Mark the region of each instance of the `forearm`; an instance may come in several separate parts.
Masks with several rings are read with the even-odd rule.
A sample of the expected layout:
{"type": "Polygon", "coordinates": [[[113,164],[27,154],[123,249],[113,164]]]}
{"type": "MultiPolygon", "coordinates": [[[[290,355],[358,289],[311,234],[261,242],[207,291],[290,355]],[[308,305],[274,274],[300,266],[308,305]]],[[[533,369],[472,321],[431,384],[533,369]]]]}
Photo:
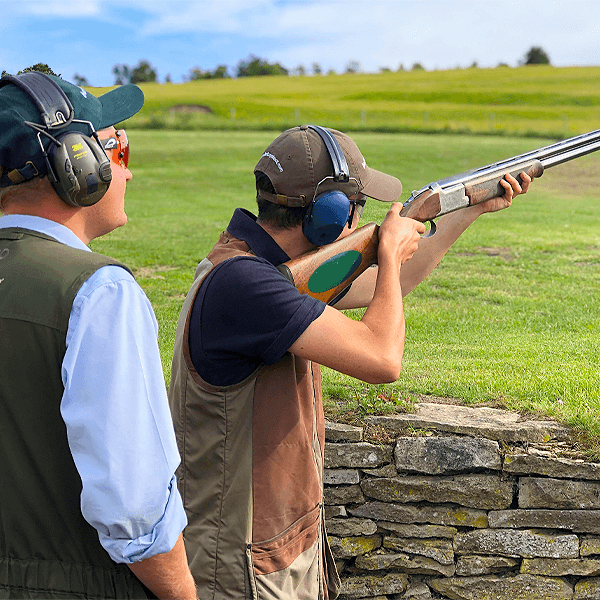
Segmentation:
{"type": "Polygon", "coordinates": [[[171,551],[134,563],[128,565],[131,570],[142,583],[147,587],[161,600],[197,600],[195,583],[189,569],[182,535],[180,535],[175,545],[171,551]]]}
{"type": "Polygon", "coordinates": [[[408,294],[432,272],[449,249],[460,236],[480,215],[482,211],[479,205],[474,206],[447,214],[436,223],[437,227],[436,233],[431,237],[421,239],[418,249],[410,260],[403,265],[401,277],[402,292],[404,296],[408,294]]]}
{"type": "Polygon", "coordinates": [[[394,382],[398,377],[400,372],[404,350],[405,336],[405,322],[402,291],[398,274],[400,270],[400,263],[393,261],[383,262],[379,265],[373,298],[363,316],[361,322],[371,332],[384,361],[389,367],[390,371],[389,380],[394,382]]]}

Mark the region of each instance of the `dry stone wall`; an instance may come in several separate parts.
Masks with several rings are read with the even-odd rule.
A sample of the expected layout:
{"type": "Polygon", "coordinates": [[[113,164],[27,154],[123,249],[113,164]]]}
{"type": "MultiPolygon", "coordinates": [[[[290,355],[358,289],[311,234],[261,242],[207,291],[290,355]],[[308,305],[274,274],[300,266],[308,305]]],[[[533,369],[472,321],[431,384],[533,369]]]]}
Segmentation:
{"type": "Polygon", "coordinates": [[[342,599],[417,600],[444,598],[455,600],[600,600],[600,465],[564,456],[569,444],[569,430],[553,422],[523,421],[519,415],[495,409],[420,403],[415,414],[368,418],[366,428],[380,433],[385,442],[364,441],[364,428],[328,423],[325,456],[325,507],[328,536],[342,582],[342,599]]]}

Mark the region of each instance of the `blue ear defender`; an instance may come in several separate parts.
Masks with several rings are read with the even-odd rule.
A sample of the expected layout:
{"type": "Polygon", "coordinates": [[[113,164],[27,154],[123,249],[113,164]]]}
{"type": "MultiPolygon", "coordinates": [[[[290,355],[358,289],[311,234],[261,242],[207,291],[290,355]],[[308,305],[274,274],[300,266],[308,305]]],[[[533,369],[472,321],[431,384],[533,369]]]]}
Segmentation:
{"type": "MultiPolygon", "coordinates": [[[[339,237],[345,227],[348,223],[352,207],[352,203],[344,193],[338,190],[330,190],[315,197],[306,209],[303,221],[303,235],[313,244],[319,246],[329,244],[339,237]]],[[[326,146],[333,166],[333,177],[326,178],[338,183],[346,183],[350,180],[349,171],[345,157],[339,144],[331,132],[320,126],[309,125],[308,127],[319,134],[326,146]]]]}
{"type": "Polygon", "coordinates": [[[308,205],[303,221],[303,235],[313,244],[319,246],[329,244],[339,237],[348,222],[351,209],[351,202],[345,194],[338,190],[332,190],[319,195],[308,205]]]}

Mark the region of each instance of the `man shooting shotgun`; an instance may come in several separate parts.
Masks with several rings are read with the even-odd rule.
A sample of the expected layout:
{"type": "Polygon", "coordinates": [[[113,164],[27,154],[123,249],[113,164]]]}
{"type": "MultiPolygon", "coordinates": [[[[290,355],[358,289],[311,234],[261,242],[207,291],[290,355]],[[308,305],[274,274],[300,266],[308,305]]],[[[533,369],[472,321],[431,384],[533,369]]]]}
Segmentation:
{"type": "Polygon", "coordinates": [[[402,205],[396,202],[402,190],[399,179],[370,168],[354,142],[343,133],[315,126],[300,126],[285,131],[267,147],[255,167],[258,217],[239,208],[209,255],[199,264],[178,323],[169,396],[182,460],[179,482],[190,525],[183,534],[200,597],[205,599],[258,598],[265,600],[331,599],[337,597],[339,582],[323,526],[323,471],[324,425],[319,364],[371,383],[389,382],[398,379],[404,350],[403,296],[415,287],[435,266],[454,241],[480,214],[508,207],[514,195],[527,191],[531,178],[523,172],[521,184],[508,174],[499,195],[441,218],[438,234],[422,240],[425,226],[416,219],[402,217],[402,205]],[[393,203],[378,231],[377,268],[367,269],[334,307],[297,289],[276,267],[355,232],[366,198],[393,203]],[[360,321],[349,318],[336,308],[368,307],[360,321]]]}
{"type": "MultiPolygon", "coordinates": [[[[462,232],[462,228],[477,211],[479,205],[484,213],[505,208],[497,201],[507,188],[507,183],[516,178],[519,185],[523,185],[523,193],[533,177],[540,177],[544,170],[596,151],[600,149],[600,129],[495,163],[431,183],[418,191],[414,191],[402,207],[400,216],[431,223],[431,229],[425,238],[431,238],[435,233],[436,242],[432,243],[425,239],[421,241],[419,251],[403,271],[409,271],[409,277],[403,276],[403,294],[408,293],[435,265],[432,260],[434,255],[440,258],[462,232]],[[450,214],[468,208],[471,214],[451,217],[450,214]],[[436,234],[437,226],[433,219],[449,216],[441,222],[440,232],[436,234]],[[416,280],[411,275],[412,271],[417,273],[416,280]]],[[[347,300],[341,303],[336,302],[355,279],[360,278],[352,287],[350,294],[357,295],[351,291],[367,283],[365,291],[367,295],[375,274],[362,275],[364,271],[378,260],[378,240],[379,228],[372,223],[355,231],[351,236],[343,235],[334,243],[278,266],[279,270],[302,292],[338,307],[346,307],[347,300]]]]}

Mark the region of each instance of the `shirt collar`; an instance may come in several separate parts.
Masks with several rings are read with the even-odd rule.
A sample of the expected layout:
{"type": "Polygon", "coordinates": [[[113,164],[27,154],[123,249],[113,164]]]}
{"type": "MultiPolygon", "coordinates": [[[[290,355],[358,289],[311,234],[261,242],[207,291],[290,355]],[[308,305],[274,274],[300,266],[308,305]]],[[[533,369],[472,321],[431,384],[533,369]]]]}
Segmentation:
{"type": "Polygon", "coordinates": [[[289,257],[275,241],[257,222],[256,217],[246,209],[239,208],[236,209],[228,226],[227,231],[237,238],[242,240],[248,244],[253,252],[258,256],[265,259],[275,266],[277,266],[289,260],[289,257]]]}
{"type": "Polygon", "coordinates": [[[91,251],[69,228],[56,222],[41,217],[26,215],[13,214],[9,215],[0,216],[0,229],[9,228],[20,228],[35,231],[50,236],[59,242],[74,248],[91,251]]]}

